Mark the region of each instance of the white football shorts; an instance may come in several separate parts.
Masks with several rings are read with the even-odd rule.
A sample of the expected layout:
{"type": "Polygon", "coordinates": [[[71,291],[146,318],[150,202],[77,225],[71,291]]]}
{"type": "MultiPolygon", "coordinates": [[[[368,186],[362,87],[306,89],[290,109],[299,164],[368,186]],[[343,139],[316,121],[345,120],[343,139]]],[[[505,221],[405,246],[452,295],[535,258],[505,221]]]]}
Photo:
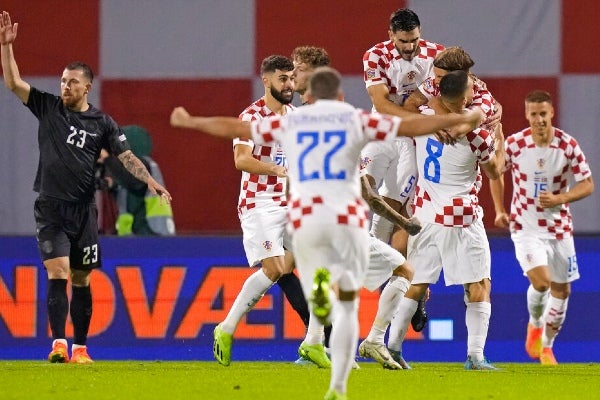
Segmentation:
{"type": "Polygon", "coordinates": [[[315,271],[319,268],[327,268],[331,274],[331,283],[338,283],[341,290],[346,291],[359,291],[363,285],[369,257],[369,235],[366,229],[344,225],[302,225],[293,232],[292,247],[297,268],[306,298],[310,298],[315,271]]]}
{"type": "Polygon", "coordinates": [[[543,239],[530,234],[525,234],[522,230],[511,235],[515,248],[516,257],[522,269],[525,276],[529,270],[539,266],[548,266],[552,283],[566,283],[574,281],[580,278],[577,262],[573,236],[561,240],[553,239],[543,239]]]}
{"type": "Polygon", "coordinates": [[[287,211],[286,207],[277,206],[256,208],[245,211],[240,218],[241,226],[243,233],[243,244],[247,259],[250,266],[256,266],[264,259],[276,256],[284,256],[284,248],[291,251],[291,240],[286,230],[287,216],[287,211]]]}
{"type": "Polygon", "coordinates": [[[415,236],[410,236],[408,240],[407,258],[415,270],[412,284],[428,283],[432,284],[437,282],[443,267],[445,286],[456,285],[461,285],[480,281],[486,278],[491,278],[491,260],[489,244],[483,224],[480,219],[467,227],[445,227],[438,224],[424,223],[421,232],[415,236]]]}
{"type": "Polygon", "coordinates": [[[368,174],[374,178],[379,190],[380,195],[396,200],[404,204],[410,199],[414,192],[417,178],[417,171],[415,147],[413,139],[406,137],[402,137],[390,142],[374,141],[367,144],[363,149],[361,153],[361,159],[369,158],[365,168],[368,174]]]}
{"type": "Polygon", "coordinates": [[[369,260],[365,279],[364,283],[364,287],[370,291],[375,291],[387,281],[391,277],[394,270],[406,262],[405,257],[399,252],[386,243],[370,235],[369,238],[369,260]]]}

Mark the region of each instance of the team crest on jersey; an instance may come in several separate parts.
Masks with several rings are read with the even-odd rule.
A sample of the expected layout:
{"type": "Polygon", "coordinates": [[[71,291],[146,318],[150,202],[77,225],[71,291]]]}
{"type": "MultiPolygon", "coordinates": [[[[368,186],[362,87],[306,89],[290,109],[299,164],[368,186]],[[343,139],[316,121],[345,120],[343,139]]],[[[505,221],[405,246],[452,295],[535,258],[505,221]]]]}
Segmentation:
{"type": "Polygon", "coordinates": [[[360,160],[360,168],[361,170],[366,168],[372,161],[373,160],[369,157],[362,157],[360,160]]]}
{"type": "Polygon", "coordinates": [[[270,241],[266,241],[262,243],[263,247],[268,251],[271,251],[273,246],[273,243],[270,241]]]}
{"type": "Polygon", "coordinates": [[[530,264],[533,260],[533,255],[531,254],[527,254],[526,257],[526,259],[530,264]]]}
{"type": "Polygon", "coordinates": [[[410,71],[407,75],[407,79],[411,81],[413,81],[416,77],[416,72],[414,71],[410,71]]]}
{"type": "Polygon", "coordinates": [[[367,79],[374,79],[378,76],[377,75],[376,69],[370,68],[366,70],[366,75],[367,79]]]}
{"type": "Polygon", "coordinates": [[[543,168],[545,164],[545,160],[541,158],[537,160],[537,164],[540,169],[544,169],[543,168]]]}

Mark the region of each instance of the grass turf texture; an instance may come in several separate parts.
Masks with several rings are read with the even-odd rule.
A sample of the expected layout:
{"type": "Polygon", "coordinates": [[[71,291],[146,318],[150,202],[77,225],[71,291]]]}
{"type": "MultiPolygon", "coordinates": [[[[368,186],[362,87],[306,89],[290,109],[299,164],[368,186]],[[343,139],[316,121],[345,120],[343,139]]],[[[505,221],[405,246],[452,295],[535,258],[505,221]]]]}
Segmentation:
{"type": "MultiPolygon", "coordinates": [[[[261,399],[322,399],[328,387],[330,371],[310,366],[302,366],[281,362],[235,362],[228,368],[213,362],[183,362],[97,361],[91,365],[55,364],[39,361],[0,361],[0,398],[4,400],[21,399],[33,399],[40,400],[61,398],[100,399],[261,399]]],[[[348,395],[350,399],[488,399],[590,399],[600,397],[600,364],[566,364],[550,367],[532,363],[515,364],[499,363],[500,371],[465,371],[460,363],[412,363],[413,370],[388,371],[371,362],[361,362],[361,369],[351,371],[348,395]]]]}

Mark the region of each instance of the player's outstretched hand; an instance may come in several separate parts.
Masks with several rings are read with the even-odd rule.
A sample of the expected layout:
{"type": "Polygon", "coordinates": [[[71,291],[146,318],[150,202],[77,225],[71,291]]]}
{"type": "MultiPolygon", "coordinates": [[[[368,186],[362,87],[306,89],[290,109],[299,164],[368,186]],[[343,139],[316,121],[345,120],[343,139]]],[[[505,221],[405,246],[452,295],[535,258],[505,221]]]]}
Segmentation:
{"type": "Polygon", "coordinates": [[[177,107],[173,109],[173,110],[170,117],[170,124],[175,127],[185,127],[185,123],[189,120],[190,116],[190,115],[184,107],[177,107]]]}

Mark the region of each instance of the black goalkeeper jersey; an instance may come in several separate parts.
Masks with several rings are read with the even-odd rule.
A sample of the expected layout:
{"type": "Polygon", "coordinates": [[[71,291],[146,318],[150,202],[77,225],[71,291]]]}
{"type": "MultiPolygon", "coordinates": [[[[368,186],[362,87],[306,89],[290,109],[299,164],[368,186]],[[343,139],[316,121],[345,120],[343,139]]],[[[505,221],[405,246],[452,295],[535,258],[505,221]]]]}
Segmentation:
{"type": "Polygon", "coordinates": [[[106,148],[112,155],[118,155],[130,148],[122,131],[111,117],[91,105],[87,111],[81,112],[70,111],[64,106],[60,97],[40,91],[31,86],[27,106],[39,121],[38,139],[40,155],[34,190],[40,194],[72,202],[92,202],[94,198],[95,165],[102,148],[106,148]]]}

